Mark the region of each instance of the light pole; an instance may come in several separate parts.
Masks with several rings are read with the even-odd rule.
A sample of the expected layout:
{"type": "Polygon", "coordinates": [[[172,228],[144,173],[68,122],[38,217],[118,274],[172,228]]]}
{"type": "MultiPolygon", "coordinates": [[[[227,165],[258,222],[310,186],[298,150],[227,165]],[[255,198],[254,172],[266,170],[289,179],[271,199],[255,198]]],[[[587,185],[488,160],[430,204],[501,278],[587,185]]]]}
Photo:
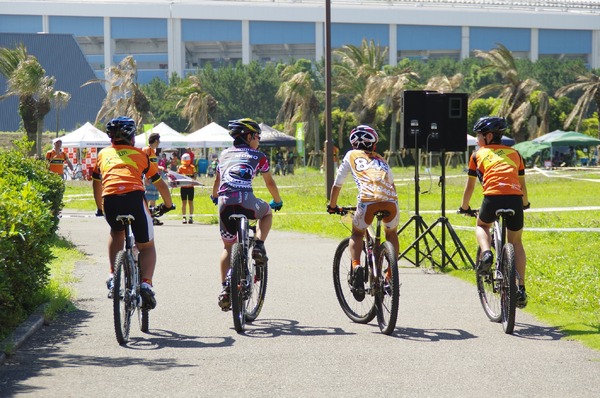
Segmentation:
{"type": "Polygon", "coordinates": [[[326,89],[325,124],[326,131],[325,152],[326,184],[326,191],[327,199],[329,200],[334,177],[333,166],[333,151],[332,132],[331,109],[331,7],[330,0],[326,0],[325,37],[325,42],[326,46],[325,51],[325,75],[326,89]]]}

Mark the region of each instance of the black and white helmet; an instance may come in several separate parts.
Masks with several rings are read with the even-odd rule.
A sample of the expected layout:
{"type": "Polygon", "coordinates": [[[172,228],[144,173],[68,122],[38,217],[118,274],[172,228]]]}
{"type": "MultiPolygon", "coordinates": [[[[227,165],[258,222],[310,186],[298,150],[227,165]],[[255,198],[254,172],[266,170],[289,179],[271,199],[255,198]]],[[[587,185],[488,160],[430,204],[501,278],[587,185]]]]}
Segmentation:
{"type": "Polygon", "coordinates": [[[353,149],[357,149],[369,151],[373,151],[378,141],[378,134],[374,129],[369,126],[365,125],[359,125],[350,132],[349,140],[353,148],[353,149]]]}
{"type": "Polygon", "coordinates": [[[486,116],[480,118],[475,124],[473,128],[473,132],[485,134],[492,133],[497,136],[501,136],[507,128],[507,123],[505,119],[501,117],[486,116]]]}

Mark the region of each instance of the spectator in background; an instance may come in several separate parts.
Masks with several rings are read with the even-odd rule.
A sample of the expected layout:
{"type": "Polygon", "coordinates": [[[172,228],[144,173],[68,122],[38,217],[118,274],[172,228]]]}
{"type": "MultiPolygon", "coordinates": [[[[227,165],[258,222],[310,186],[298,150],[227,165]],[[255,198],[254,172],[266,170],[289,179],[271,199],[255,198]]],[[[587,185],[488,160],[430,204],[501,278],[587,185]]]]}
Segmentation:
{"type": "Polygon", "coordinates": [[[169,163],[169,169],[176,172],[180,164],[179,158],[177,154],[178,153],[173,153],[169,163]]]}
{"type": "MultiPolygon", "coordinates": [[[[194,206],[193,202],[194,198],[194,184],[188,185],[182,185],[180,189],[182,205],[183,224],[193,224],[193,218],[194,206]],[[186,204],[189,210],[189,219],[186,219],[186,204]]],[[[192,162],[189,153],[183,153],[181,160],[181,164],[178,169],[178,173],[183,175],[192,179],[192,180],[196,178],[196,169],[192,162]]]]}
{"type": "Polygon", "coordinates": [[[185,153],[189,154],[191,163],[193,166],[195,163],[195,155],[192,149],[190,148],[186,148],[186,152],[185,153]]]}
{"type": "MultiPolygon", "coordinates": [[[[158,159],[156,151],[160,143],[160,135],[157,133],[151,133],[148,139],[148,145],[141,150],[148,156],[150,162],[154,164],[158,167],[158,159]]],[[[145,177],[144,176],[145,193],[147,202],[149,207],[155,207],[157,201],[159,197],[159,192],[157,188],[154,183],[145,177]]],[[[157,218],[153,217],[153,225],[163,225],[163,222],[157,218]]]]}
{"type": "Polygon", "coordinates": [[[62,139],[55,139],[53,143],[54,144],[54,148],[46,153],[45,158],[48,164],[49,170],[64,177],[64,164],[66,162],[72,173],[73,170],[73,166],[71,162],[68,158],[66,154],[62,149],[62,139]]]}
{"type": "Polygon", "coordinates": [[[166,154],[164,153],[162,153],[158,161],[158,165],[164,172],[167,168],[167,163],[166,154]]]}

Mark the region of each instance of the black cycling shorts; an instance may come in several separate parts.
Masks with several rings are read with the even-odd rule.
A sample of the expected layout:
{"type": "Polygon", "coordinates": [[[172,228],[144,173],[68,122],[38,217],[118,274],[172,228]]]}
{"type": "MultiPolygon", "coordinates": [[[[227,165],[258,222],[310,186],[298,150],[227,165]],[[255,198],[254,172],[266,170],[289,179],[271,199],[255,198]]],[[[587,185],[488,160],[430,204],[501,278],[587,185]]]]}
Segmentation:
{"type": "Polygon", "coordinates": [[[506,223],[507,229],[514,231],[518,231],[522,229],[524,225],[524,223],[522,196],[518,195],[496,195],[492,196],[485,196],[479,211],[479,219],[484,222],[490,224],[494,222],[496,218],[495,212],[499,209],[513,209],[515,212],[514,216],[506,217],[506,223]]]}
{"type": "Polygon", "coordinates": [[[152,218],[147,207],[144,191],[135,191],[119,195],[108,195],[103,198],[103,202],[105,218],[113,231],[123,231],[125,228],[124,224],[115,218],[119,215],[133,215],[135,219],[132,224],[132,230],[136,242],[145,243],[153,239],[153,233],[152,218]]]}
{"type": "Polygon", "coordinates": [[[181,188],[180,189],[181,197],[182,201],[193,201],[194,199],[194,187],[183,187],[181,188]]]}

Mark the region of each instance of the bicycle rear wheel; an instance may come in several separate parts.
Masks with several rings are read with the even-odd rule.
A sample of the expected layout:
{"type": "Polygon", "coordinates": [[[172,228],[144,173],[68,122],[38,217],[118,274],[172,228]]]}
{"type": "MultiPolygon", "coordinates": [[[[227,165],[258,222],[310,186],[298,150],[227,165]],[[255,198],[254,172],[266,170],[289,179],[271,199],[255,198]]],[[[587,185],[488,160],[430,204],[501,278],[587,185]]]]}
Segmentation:
{"type": "MultiPolygon", "coordinates": [[[[353,297],[351,278],[352,261],[348,247],[350,238],[345,238],[338,246],[334,255],[333,268],[333,279],[335,291],[338,301],[344,313],[353,321],[359,323],[368,323],[375,317],[376,313],[374,297],[366,294],[364,300],[358,301],[353,297]]],[[[361,264],[367,264],[365,252],[361,256],[361,264]]]]}
{"type": "Polygon", "coordinates": [[[136,307],[133,301],[135,292],[132,292],[131,270],[130,259],[126,251],[123,250],[117,253],[115,264],[114,275],[114,281],[112,294],[113,300],[113,308],[115,335],[118,343],[122,345],[128,342],[130,333],[131,319],[136,307]]]}
{"type": "Polygon", "coordinates": [[[378,281],[375,281],[372,286],[376,284],[376,291],[375,300],[377,311],[377,316],[378,322],[381,332],[387,335],[392,334],[395,328],[397,319],[399,304],[399,274],[396,255],[393,245],[386,240],[381,246],[376,260],[381,264],[381,274],[378,281]]]}
{"type": "Polygon", "coordinates": [[[506,243],[503,248],[501,269],[504,277],[502,281],[501,290],[502,316],[502,325],[505,333],[510,334],[513,332],[514,328],[516,312],[516,303],[517,287],[516,272],[514,260],[514,246],[510,243],[506,243]]]}
{"type": "MultiPolygon", "coordinates": [[[[268,275],[268,267],[267,263],[260,265],[256,265],[254,261],[250,259],[248,259],[250,266],[249,268],[251,285],[249,286],[248,299],[246,303],[246,313],[245,317],[247,322],[253,322],[258,316],[262,308],[266,294],[268,275]]],[[[253,243],[249,247],[249,253],[252,253],[253,243]]]]}
{"type": "Polygon", "coordinates": [[[246,320],[246,310],[245,301],[246,287],[245,289],[246,280],[244,273],[244,254],[243,245],[240,243],[235,243],[232,248],[231,257],[231,301],[233,320],[235,330],[239,333],[244,331],[246,320]]]}
{"type": "MultiPolygon", "coordinates": [[[[494,322],[499,322],[501,319],[501,309],[500,294],[496,272],[493,265],[492,268],[488,274],[482,276],[478,271],[476,274],[476,278],[478,294],[484,311],[490,320],[494,322]]],[[[481,259],[481,249],[478,248],[476,259],[476,268],[478,270],[481,259]]]]}

